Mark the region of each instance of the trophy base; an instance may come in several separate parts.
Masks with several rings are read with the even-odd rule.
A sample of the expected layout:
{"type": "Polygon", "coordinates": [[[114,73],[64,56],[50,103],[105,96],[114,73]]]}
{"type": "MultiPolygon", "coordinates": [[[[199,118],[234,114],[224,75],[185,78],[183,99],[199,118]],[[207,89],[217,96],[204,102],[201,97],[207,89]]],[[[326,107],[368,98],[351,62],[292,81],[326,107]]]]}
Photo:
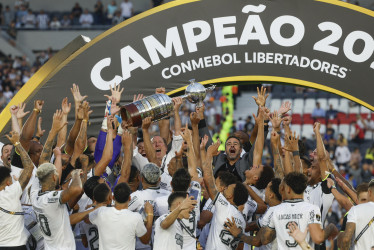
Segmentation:
{"type": "Polygon", "coordinates": [[[132,103],[129,104],[121,107],[121,117],[128,125],[132,127],[136,127],[141,126],[142,122],[142,118],[140,113],[137,107],[132,103]]]}

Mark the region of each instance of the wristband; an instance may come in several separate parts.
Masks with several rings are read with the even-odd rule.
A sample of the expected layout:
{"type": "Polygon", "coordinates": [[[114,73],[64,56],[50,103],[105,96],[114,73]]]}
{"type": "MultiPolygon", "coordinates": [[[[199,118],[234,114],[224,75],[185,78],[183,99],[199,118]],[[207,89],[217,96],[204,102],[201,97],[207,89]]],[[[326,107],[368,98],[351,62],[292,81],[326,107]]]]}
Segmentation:
{"type": "Polygon", "coordinates": [[[17,146],[21,143],[19,142],[15,142],[14,145],[15,148],[17,146]]]}
{"type": "Polygon", "coordinates": [[[243,235],[243,233],[241,232],[237,235],[236,239],[239,239],[240,240],[243,235]]]}
{"type": "Polygon", "coordinates": [[[148,216],[153,216],[153,214],[145,214],[148,216]]]}
{"type": "Polygon", "coordinates": [[[293,156],[299,156],[299,151],[294,151],[292,152],[293,156]]]}
{"type": "Polygon", "coordinates": [[[36,108],[34,108],[33,111],[38,112],[40,115],[41,111],[41,110],[36,108]]]}
{"type": "Polygon", "coordinates": [[[83,119],[82,122],[89,122],[85,119],[83,119]]]}

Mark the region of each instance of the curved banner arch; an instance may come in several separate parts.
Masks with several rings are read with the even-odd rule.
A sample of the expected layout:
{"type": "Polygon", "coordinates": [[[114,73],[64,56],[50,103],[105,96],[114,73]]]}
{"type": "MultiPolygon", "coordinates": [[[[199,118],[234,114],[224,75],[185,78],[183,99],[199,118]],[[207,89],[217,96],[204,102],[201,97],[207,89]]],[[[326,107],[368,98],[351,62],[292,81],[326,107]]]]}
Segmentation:
{"type": "MultiPolygon", "coordinates": [[[[38,71],[12,100],[0,115],[1,122],[0,127],[1,135],[9,128],[10,120],[9,106],[21,102],[29,103],[29,110],[35,99],[44,99],[47,104],[43,109],[43,116],[49,119],[64,97],[68,96],[72,100],[70,90],[72,83],[78,84],[83,94],[88,96],[94,112],[91,122],[90,131],[97,131],[100,125],[105,99],[103,95],[108,93],[109,85],[120,84],[125,88],[124,102],[132,102],[132,96],[140,92],[150,96],[156,87],[164,86],[170,94],[177,94],[183,90],[192,78],[204,84],[255,81],[280,82],[319,89],[337,94],[374,110],[374,98],[370,97],[373,88],[371,81],[374,77],[374,30],[372,29],[374,12],[348,3],[332,0],[274,0],[270,1],[256,0],[181,0],[168,3],[138,15],[110,29],[89,42],[82,38],[74,45],[70,44],[60,52],[38,71]]],[[[70,114],[69,121],[73,122],[74,114],[70,114]]]]}

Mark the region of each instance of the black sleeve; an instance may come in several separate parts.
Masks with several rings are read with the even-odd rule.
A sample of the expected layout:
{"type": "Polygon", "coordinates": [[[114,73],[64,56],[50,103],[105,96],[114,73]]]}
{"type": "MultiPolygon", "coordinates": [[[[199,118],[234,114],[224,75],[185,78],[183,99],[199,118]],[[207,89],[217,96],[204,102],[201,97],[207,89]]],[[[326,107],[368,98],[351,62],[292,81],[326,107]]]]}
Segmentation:
{"type": "Polygon", "coordinates": [[[335,180],[332,175],[328,176],[327,176],[321,183],[322,192],[325,194],[331,194],[331,189],[328,188],[327,183],[327,178],[330,178],[334,180],[335,182],[335,180]]]}
{"type": "Polygon", "coordinates": [[[346,227],[347,219],[348,215],[348,211],[344,216],[343,222],[341,228],[340,232],[344,232],[346,227]]]}
{"type": "Polygon", "coordinates": [[[62,183],[64,182],[66,178],[69,174],[69,173],[75,169],[70,163],[71,162],[69,162],[66,168],[62,171],[61,182],[62,183]]]}
{"type": "Polygon", "coordinates": [[[22,168],[23,170],[23,166],[21,158],[19,154],[19,153],[16,152],[15,147],[13,147],[11,154],[11,165],[16,166],[14,167],[22,168]]]}

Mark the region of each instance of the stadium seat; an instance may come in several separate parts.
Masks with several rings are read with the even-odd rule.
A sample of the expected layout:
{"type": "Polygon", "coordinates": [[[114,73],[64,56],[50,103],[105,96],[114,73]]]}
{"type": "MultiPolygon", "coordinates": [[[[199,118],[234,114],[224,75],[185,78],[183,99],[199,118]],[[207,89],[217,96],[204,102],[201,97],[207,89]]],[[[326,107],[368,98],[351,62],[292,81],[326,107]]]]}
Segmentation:
{"type": "Polygon", "coordinates": [[[320,124],[321,122],[321,125],[325,125],[326,123],[326,119],[322,118],[318,118],[313,122],[317,122],[317,120],[320,124]]]}
{"type": "Polygon", "coordinates": [[[372,131],[368,131],[368,129],[365,134],[365,139],[369,140],[373,140],[373,135],[372,131]]]}
{"type": "Polygon", "coordinates": [[[328,106],[331,105],[332,105],[335,110],[337,110],[339,106],[339,99],[337,98],[332,98],[328,99],[328,106]]]}
{"type": "Polygon", "coordinates": [[[291,126],[291,130],[292,132],[296,132],[296,135],[301,137],[301,125],[297,124],[292,124],[291,126]]]}
{"type": "Polygon", "coordinates": [[[338,134],[341,134],[339,133],[344,134],[342,135],[346,138],[349,138],[350,125],[346,124],[340,124],[338,128],[338,134]]]}
{"type": "Polygon", "coordinates": [[[304,100],[300,98],[297,98],[296,100],[295,98],[292,104],[292,113],[295,114],[303,114],[304,104],[304,100]]]}
{"type": "Polygon", "coordinates": [[[335,119],[328,120],[328,123],[330,123],[334,125],[337,125],[338,123],[338,119],[337,118],[335,119]]]}
{"type": "Polygon", "coordinates": [[[360,106],[360,113],[363,114],[368,114],[372,112],[367,108],[364,106],[360,106]]]}
{"type": "Polygon", "coordinates": [[[339,105],[337,109],[339,112],[348,113],[349,106],[348,102],[349,104],[349,100],[344,98],[342,100],[341,98],[339,105]]]}
{"type": "Polygon", "coordinates": [[[351,114],[349,114],[348,117],[349,123],[351,123],[355,121],[357,121],[357,114],[353,113],[351,114]]]}
{"type": "Polygon", "coordinates": [[[272,112],[279,109],[281,105],[281,103],[282,103],[280,99],[271,99],[270,104],[270,111],[272,112]]]}
{"type": "Polygon", "coordinates": [[[309,98],[305,100],[304,107],[304,114],[311,114],[313,111],[315,107],[316,100],[311,98],[309,98]]]}
{"type": "Polygon", "coordinates": [[[348,109],[348,113],[351,114],[359,114],[360,112],[360,106],[356,105],[357,106],[349,107],[348,109]]]}
{"type": "Polygon", "coordinates": [[[305,137],[310,139],[313,138],[314,133],[313,130],[313,125],[309,124],[304,124],[302,127],[302,137],[305,137]]]}
{"type": "Polygon", "coordinates": [[[320,132],[322,135],[326,133],[326,125],[325,124],[321,124],[320,131],[320,132]]]}
{"type": "Polygon", "coordinates": [[[302,124],[303,122],[302,123],[302,118],[300,114],[297,114],[293,113],[292,116],[292,120],[291,124],[302,124]]]}
{"type": "Polygon", "coordinates": [[[311,114],[304,114],[303,117],[303,124],[314,124],[314,120],[311,116],[311,114]]]}
{"type": "Polygon", "coordinates": [[[320,103],[320,107],[325,110],[328,110],[327,99],[325,98],[319,98],[315,101],[320,103]]]}

